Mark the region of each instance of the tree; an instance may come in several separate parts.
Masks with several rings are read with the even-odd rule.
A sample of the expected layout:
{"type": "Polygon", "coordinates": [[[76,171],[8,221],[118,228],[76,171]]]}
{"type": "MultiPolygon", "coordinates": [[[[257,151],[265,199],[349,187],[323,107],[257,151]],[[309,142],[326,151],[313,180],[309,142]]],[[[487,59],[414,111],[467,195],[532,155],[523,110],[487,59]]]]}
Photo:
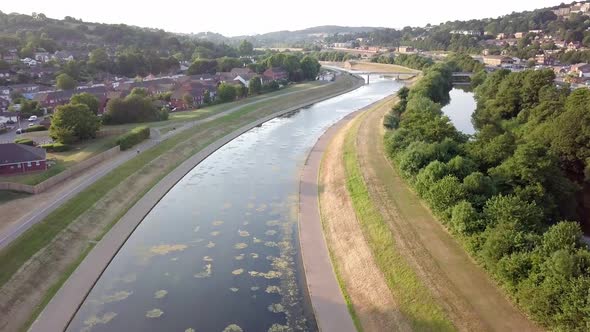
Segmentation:
{"type": "Polygon", "coordinates": [[[183,95],[183,101],[188,108],[194,107],[193,106],[194,100],[192,96],[191,95],[187,93],[188,94],[183,95]]]}
{"type": "Polygon", "coordinates": [[[304,78],[308,80],[315,80],[319,72],[321,66],[318,61],[314,58],[309,56],[304,56],[306,57],[303,57],[300,63],[304,78]]]}
{"type": "Polygon", "coordinates": [[[227,102],[234,101],[236,98],[237,93],[236,89],[232,86],[225,83],[222,83],[218,88],[217,95],[220,101],[223,102],[227,102]]]}
{"type": "Polygon", "coordinates": [[[252,43],[251,43],[246,40],[242,40],[242,41],[239,46],[238,49],[241,55],[250,55],[252,54],[254,49],[252,43]]]}
{"type": "Polygon", "coordinates": [[[166,111],[157,109],[150,97],[138,93],[136,94],[131,94],[124,98],[115,98],[110,100],[107,105],[107,110],[103,117],[103,122],[116,124],[142,122],[155,121],[161,121],[167,119],[168,115],[166,111]]]}
{"type": "Polygon", "coordinates": [[[101,48],[97,48],[90,53],[88,64],[93,67],[99,70],[105,71],[109,70],[112,65],[107,53],[105,49],[101,48]]]}
{"type": "Polygon", "coordinates": [[[73,95],[71,99],[70,98],[70,103],[75,104],[83,104],[87,106],[91,112],[92,112],[96,115],[98,114],[99,106],[99,100],[93,95],[89,93],[84,92],[79,94],[73,95]]]}
{"type": "Polygon", "coordinates": [[[223,57],[218,59],[217,60],[217,71],[222,72],[228,72],[232,70],[230,69],[242,67],[243,64],[241,60],[236,58],[227,57],[223,57]]]}
{"type": "Polygon", "coordinates": [[[92,113],[86,105],[82,104],[65,104],[67,105],[58,106],[55,111],[51,122],[50,132],[50,137],[58,142],[66,144],[72,143],[79,140],[94,138],[100,126],[100,121],[96,115],[92,113]]]}
{"type": "Polygon", "coordinates": [[[249,80],[248,86],[249,94],[251,95],[255,95],[260,93],[262,89],[262,86],[261,79],[259,76],[255,76],[249,80]]]}
{"type": "Polygon", "coordinates": [[[205,74],[210,73],[208,74],[213,74],[216,72],[218,64],[216,60],[198,59],[197,59],[189,66],[188,70],[188,74],[191,75],[205,74]]]}
{"type": "Polygon", "coordinates": [[[62,73],[56,77],[56,85],[58,89],[65,90],[70,90],[75,88],[76,86],[76,81],[70,76],[68,74],[62,73]]]}

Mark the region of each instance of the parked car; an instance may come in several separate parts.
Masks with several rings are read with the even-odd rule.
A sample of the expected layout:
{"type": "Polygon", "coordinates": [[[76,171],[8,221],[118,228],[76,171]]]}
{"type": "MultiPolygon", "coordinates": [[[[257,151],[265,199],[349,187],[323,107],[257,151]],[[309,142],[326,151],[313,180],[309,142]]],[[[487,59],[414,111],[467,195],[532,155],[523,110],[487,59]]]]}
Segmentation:
{"type": "Polygon", "coordinates": [[[36,125],[34,123],[30,123],[29,125],[28,123],[28,127],[32,127],[36,125]]]}
{"type": "Polygon", "coordinates": [[[28,121],[30,122],[35,121],[37,120],[37,116],[33,115],[29,117],[28,121]]]}
{"type": "Polygon", "coordinates": [[[24,130],[22,128],[18,128],[16,131],[16,134],[22,134],[22,130],[24,130]]]}

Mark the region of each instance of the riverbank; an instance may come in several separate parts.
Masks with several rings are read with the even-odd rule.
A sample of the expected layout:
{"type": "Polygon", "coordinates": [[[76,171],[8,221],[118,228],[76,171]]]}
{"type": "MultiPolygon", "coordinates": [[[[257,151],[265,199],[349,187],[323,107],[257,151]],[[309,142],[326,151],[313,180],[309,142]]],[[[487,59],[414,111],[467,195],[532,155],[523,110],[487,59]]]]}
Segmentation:
{"type": "Polygon", "coordinates": [[[416,298],[425,298],[415,293],[416,287],[408,287],[407,280],[408,274],[385,260],[379,264],[388,281],[389,287],[405,314],[410,318],[414,329],[441,329],[445,325],[448,329],[494,331],[518,330],[523,331],[535,331],[539,329],[517,309],[480,266],[476,264],[422,203],[415,193],[410,190],[386,157],[383,142],[384,129],[382,123],[383,118],[390,108],[385,106],[368,113],[359,120],[357,132],[350,132],[351,137],[348,143],[349,159],[345,161],[349,193],[353,200],[360,197],[368,204],[373,205],[370,209],[361,204],[354,204],[358,219],[371,218],[374,225],[364,228],[365,236],[373,247],[373,252],[378,261],[390,256],[402,258],[399,262],[407,267],[409,272],[414,274],[412,285],[420,285],[429,300],[416,302],[416,298]],[[442,309],[438,323],[425,305],[427,304],[442,309]],[[382,241],[384,236],[391,238],[388,243],[382,241]]]}
{"type": "Polygon", "coordinates": [[[171,173],[154,172],[153,185],[144,189],[143,193],[148,192],[138,201],[128,202],[129,210],[125,214],[103,238],[89,254],[51,301],[32,327],[32,330],[46,331],[63,329],[69,321],[106,266],[141,220],[170,188],[197,164],[214,151],[242,133],[271,119],[308,105],[327,99],[355,89],[362,85],[362,82],[345,74],[342,79],[352,80],[350,85],[335,91],[319,93],[302,92],[289,106],[278,101],[261,108],[242,111],[217,120],[206,129],[208,135],[199,134],[199,137],[186,135],[185,141],[179,141],[175,151],[167,151],[166,156],[172,160],[166,164],[171,173]],[[187,157],[183,158],[177,157],[178,152],[187,157]],[[282,109],[278,113],[275,109],[282,109]]]}

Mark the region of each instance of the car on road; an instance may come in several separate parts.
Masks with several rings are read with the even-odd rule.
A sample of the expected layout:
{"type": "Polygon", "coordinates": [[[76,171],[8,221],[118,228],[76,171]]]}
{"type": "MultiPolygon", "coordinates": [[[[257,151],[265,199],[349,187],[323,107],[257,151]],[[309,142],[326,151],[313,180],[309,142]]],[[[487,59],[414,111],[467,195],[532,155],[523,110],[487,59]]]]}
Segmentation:
{"type": "Polygon", "coordinates": [[[18,128],[16,131],[16,134],[22,134],[23,130],[22,128],[18,128]]]}
{"type": "Polygon", "coordinates": [[[35,121],[37,120],[37,116],[33,115],[29,117],[28,121],[31,122],[35,121]]]}
{"type": "Polygon", "coordinates": [[[32,127],[35,126],[35,123],[32,123],[28,124],[28,127],[32,127]]]}

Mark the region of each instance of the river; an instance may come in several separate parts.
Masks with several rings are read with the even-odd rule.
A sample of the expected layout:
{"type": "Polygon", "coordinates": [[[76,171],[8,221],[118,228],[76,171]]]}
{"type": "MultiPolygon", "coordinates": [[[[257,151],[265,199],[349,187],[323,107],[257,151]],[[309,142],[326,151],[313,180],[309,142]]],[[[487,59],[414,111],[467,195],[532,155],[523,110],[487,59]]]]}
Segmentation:
{"type": "Polygon", "coordinates": [[[472,115],[476,108],[476,104],[473,93],[467,88],[456,86],[449,92],[450,98],[450,102],[442,108],[443,113],[448,116],[457,130],[470,135],[475,133],[475,130],[471,121],[472,115]]]}
{"type": "Polygon", "coordinates": [[[68,331],[280,331],[286,330],[305,331],[317,330],[307,294],[300,259],[297,229],[299,171],[310,149],[327,128],[348,114],[393,93],[402,86],[399,82],[372,75],[370,85],[272,120],[247,132],[215,152],[190,172],[172,188],[143,220],[111,262],[92,290],[68,327],[68,331]]]}

